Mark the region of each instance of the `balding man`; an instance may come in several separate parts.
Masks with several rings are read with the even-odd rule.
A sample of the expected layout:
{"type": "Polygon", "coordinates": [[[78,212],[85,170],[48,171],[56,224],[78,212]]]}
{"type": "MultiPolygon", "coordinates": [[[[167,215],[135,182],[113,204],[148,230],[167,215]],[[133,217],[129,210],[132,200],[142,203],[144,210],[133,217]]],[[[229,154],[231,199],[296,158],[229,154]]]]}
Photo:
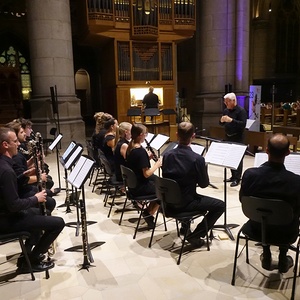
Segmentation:
{"type": "MultiPolygon", "coordinates": [[[[169,178],[175,180],[178,184],[181,191],[183,202],[178,206],[171,208],[175,211],[182,212],[204,211],[208,211],[206,216],[208,228],[209,231],[225,210],[225,205],[223,201],[207,196],[201,195],[196,192],[197,185],[201,188],[207,187],[209,183],[209,179],[204,157],[194,152],[190,147],[192,139],[195,137],[195,129],[192,123],[186,122],[181,122],[178,126],[177,136],[179,144],[175,149],[169,151],[163,156],[162,173],[163,177],[169,178]]],[[[194,231],[187,236],[187,240],[195,247],[201,247],[204,243],[203,237],[204,237],[206,233],[204,220],[197,225],[194,231]]],[[[183,233],[191,228],[186,228],[183,221],[182,224],[181,233],[183,233]]]]}
{"type": "MultiPolygon", "coordinates": [[[[220,124],[224,126],[225,128],[226,137],[225,140],[237,143],[243,143],[243,137],[247,119],[247,114],[244,108],[238,105],[236,95],[233,93],[229,93],[224,96],[224,103],[226,107],[220,120],[220,124]]],[[[243,161],[242,159],[236,171],[232,169],[231,170],[232,177],[227,180],[227,182],[231,182],[230,186],[233,187],[237,186],[240,182],[242,174],[243,165],[243,161]]]]}
{"type": "MultiPolygon", "coordinates": [[[[242,179],[240,193],[240,199],[244,196],[253,196],[263,198],[271,198],[280,199],[290,203],[294,211],[295,216],[293,222],[285,226],[268,226],[268,236],[278,242],[278,244],[282,244],[279,248],[279,259],[278,268],[281,273],[287,272],[293,265],[293,258],[287,255],[289,245],[295,241],[299,232],[299,219],[300,197],[300,176],[286,170],[284,163],[285,157],[290,154],[289,147],[289,141],[287,137],[281,134],[276,134],[269,139],[267,147],[268,161],[258,167],[247,169],[244,173],[242,179]]],[[[251,237],[259,238],[261,235],[261,229],[260,224],[249,220],[244,231],[251,237]]],[[[270,270],[272,259],[270,248],[269,246],[263,246],[263,252],[261,256],[262,268],[270,270]]]]}

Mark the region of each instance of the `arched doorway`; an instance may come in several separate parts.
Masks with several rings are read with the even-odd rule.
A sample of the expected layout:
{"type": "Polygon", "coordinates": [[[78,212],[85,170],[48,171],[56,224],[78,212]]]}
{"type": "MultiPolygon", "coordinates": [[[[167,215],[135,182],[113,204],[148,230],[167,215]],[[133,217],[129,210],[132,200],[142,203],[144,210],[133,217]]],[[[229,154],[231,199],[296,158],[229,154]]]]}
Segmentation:
{"type": "Polygon", "coordinates": [[[88,73],[85,69],[80,69],[76,72],[75,77],[75,83],[76,93],[77,97],[81,100],[81,114],[83,118],[87,116],[91,115],[91,108],[90,87],[90,77],[88,73]]]}

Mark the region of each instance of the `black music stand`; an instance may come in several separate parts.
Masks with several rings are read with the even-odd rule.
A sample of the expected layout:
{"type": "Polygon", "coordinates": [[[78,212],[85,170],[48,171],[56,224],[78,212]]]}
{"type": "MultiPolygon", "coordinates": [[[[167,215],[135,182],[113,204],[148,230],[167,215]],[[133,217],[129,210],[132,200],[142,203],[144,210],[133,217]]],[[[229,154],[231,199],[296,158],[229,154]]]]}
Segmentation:
{"type": "Polygon", "coordinates": [[[94,159],[86,155],[82,155],[68,177],[68,182],[77,189],[81,189],[82,195],[82,199],[80,199],[81,224],[82,226],[82,247],[78,247],[66,249],[65,251],[72,251],[82,249],[84,258],[80,269],[84,269],[88,270],[88,269],[94,261],[90,250],[103,244],[105,242],[95,242],[91,245],[89,244],[88,239],[87,225],[86,216],[85,195],[84,188],[84,184],[89,176],[93,167],[95,162],[94,159]]]}
{"type": "MultiPolygon", "coordinates": [[[[156,117],[161,115],[160,114],[160,113],[158,108],[145,108],[144,110],[145,124],[154,125],[156,124],[156,117]],[[146,121],[146,117],[149,116],[151,117],[151,123],[147,123],[146,121]],[[154,123],[153,121],[154,118],[154,123]]],[[[155,131],[154,129],[153,131],[155,131]]]]}
{"type": "Polygon", "coordinates": [[[56,156],[57,166],[58,178],[59,184],[59,188],[60,192],[62,190],[61,185],[60,172],[59,155],[59,151],[57,146],[59,142],[60,142],[63,137],[64,136],[60,133],[59,133],[52,143],[49,145],[48,149],[52,151],[53,151],[54,148],[56,148],[56,156]]]}
{"type": "Polygon", "coordinates": [[[213,228],[223,228],[231,240],[235,240],[230,230],[232,228],[239,226],[238,224],[227,224],[227,181],[226,183],[227,177],[227,168],[233,169],[237,169],[239,164],[243,158],[246,151],[247,147],[246,145],[224,142],[212,142],[207,152],[205,157],[205,161],[209,164],[215,165],[219,166],[224,167],[224,201],[225,205],[224,218],[224,224],[220,225],[214,225],[213,228]]]}
{"type": "Polygon", "coordinates": [[[137,107],[138,108],[129,108],[127,111],[127,116],[130,117],[131,120],[129,121],[132,121],[132,116],[134,120],[134,124],[135,122],[136,124],[135,117],[141,117],[141,109],[137,107]]]}

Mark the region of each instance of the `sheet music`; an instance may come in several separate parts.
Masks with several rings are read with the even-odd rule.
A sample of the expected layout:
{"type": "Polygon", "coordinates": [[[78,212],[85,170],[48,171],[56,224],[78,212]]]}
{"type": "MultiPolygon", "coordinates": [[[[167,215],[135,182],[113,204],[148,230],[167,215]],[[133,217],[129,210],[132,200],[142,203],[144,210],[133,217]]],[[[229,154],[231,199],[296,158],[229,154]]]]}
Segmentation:
{"type": "MultiPolygon", "coordinates": [[[[300,155],[296,153],[292,153],[285,157],[285,159],[284,164],[286,169],[298,175],[300,175],[300,155]]],[[[255,156],[254,167],[259,167],[259,166],[267,161],[268,161],[268,157],[267,153],[256,153],[255,156]]]]}
{"type": "Polygon", "coordinates": [[[194,152],[200,155],[203,155],[203,153],[205,149],[205,147],[199,144],[191,144],[191,148],[193,151],[194,152]]]}
{"type": "Polygon", "coordinates": [[[256,120],[251,119],[247,119],[245,128],[249,130],[251,126],[255,123],[256,120]]]}
{"type": "Polygon", "coordinates": [[[255,156],[254,163],[254,167],[258,167],[268,160],[268,156],[267,153],[263,152],[259,152],[261,153],[256,153],[255,156]]]}
{"type": "Polygon", "coordinates": [[[67,148],[64,153],[62,157],[63,160],[65,160],[70,153],[72,149],[76,146],[76,143],[73,141],[72,141],[67,148]]]}
{"type": "Polygon", "coordinates": [[[208,163],[221,166],[227,167],[233,169],[237,169],[238,166],[246,150],[247,146],[245,145],[225,143],[212,142],[205,156],[205,161],[208,163]]]}
{"type": "Polygon", "coordinates": [[[150,144],[150,146],[156,150],[160,150],[161,147],[168,141],[170,137],[166,136],[167,135],[158,134],[152,141],[150,144]]]}
{"type": "Polygon", "coordinates": [[[62,138],[64,136],[61,134],[59,134],[55,139],[49,146],[48,149],[52,151],[56,146],[62,138]]]}
{"type": "Polygon", "coordinates": [[[82,146],[78,145],[77,146],[75,150],[70,157],[65,163],[64,167],[67,169],[69,169],[72,165],[72,164],[76,162],[77,157],[81,154],[83,150],[82,146]]]}
{"type": "Polygon", "coordinates": [[[70,174],[67,180],[74,186],[77,188],[81,188],[82,184],[84,184],[91,169],[94,164],[94,161],[85,156],[81,156],[78,161],[74,168],[70,174]]]}
{"type": "MultiPolygon", "coordinates": [[[[148,142],[149,144],[151,142],[155,135],[153,133],[149,133],[149,131],[146,138],[145,138],[148,142]]],[[[147,146],[146,142],[145,141],[141,144],[142,146],[142,147],[146,148],[147,146]]]]}
{"type": "Polygon", "coordinates": [[[287,156],[286,156],[284,164],[287,170],[288,170],[298,175],[300,175],[300,155],[295,153],[292,153],[287,156]]]}

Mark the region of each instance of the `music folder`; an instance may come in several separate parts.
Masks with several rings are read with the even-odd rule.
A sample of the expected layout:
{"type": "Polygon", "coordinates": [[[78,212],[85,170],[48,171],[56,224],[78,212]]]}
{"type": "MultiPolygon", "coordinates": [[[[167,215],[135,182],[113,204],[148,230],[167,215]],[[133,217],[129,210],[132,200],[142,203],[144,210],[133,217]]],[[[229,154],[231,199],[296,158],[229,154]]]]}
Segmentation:
{"type": "Polygon", "coordinates": [[[76,142],[75,141],[71,141],[67,148],[63,154],[61,158],[62,158],[63,163],[67,160],[70,155],[72,150],[73,150],[76,145],[76,142]]]}
{"type": "MultiPolygon", "coordinates": [[[[194,152],[200,155],[203,155],[204,151],[205,151],[205,147],[200,144],[196,143],[191,143],[191,145],[190,146],[193,151],[194,152]]],[[[167,147],[163,150],[162,155],[162,156],[166,153],[178,147],[178,143],[176,142],[170,142],[167,147]]]]}
{"type": "Polygon", "coordinates": [[[147,146],[146,141],[149,143],[150,144],[153,139],[155,135],[155,134],[148,132],[147,135],[147,137],[145,138],[146,142],[145,140],[141,145],[142,145],[143,148],[147,148],[147,146]]]}
{"type": "Polygon", "coordinates": [[[76,144],[74,148],[72,150],[70,154],[70,155],[66,161],[64,161],[64,168],[66,169],[70,169],[76,162],[79,158],[83,151],[83,149],[82,145],[78,144],[76,144]]]}
{"type": "Polygon", "coordinates": [[[60,133],[59,133],[52,143],[49,145],[48,149],[52,151],[57,145],[63,137],[64,136],[60,133]]]}
{"type": "Polygon", "coordinates": [[[79,189],[82,187],[82,186],[86,181],[91,171],[94,164],[95,163],[93,159],[88,156],[84,155],[82,155],[69,175],[67,181],[75,187],[79,189]]]}
{"type": "Polygon", "coordinates": [[[206,163],[207,163],[232,169],[237,169],[244,155],[247,148],[247,146],[245,145],[232,143],[218,142],[212,142],[205,156],[205,159],[206,163]]]}
{"type": "Polygon", "coordinates": [[[154,139],[150,142],[150,146],[154,149],[158,151],[159,151],[164,144],[170,139],[170,137],[162,134],[157,134],[154,139]]]}
{"type": "MultiPolygon", "coordinates": [[[[285,157],[284,164],[286,169],[298,175],[300,175],[300,154],[298,153],[290,153],[289,155],[285,157]]],[[[267,153],[263,152],[261,152],[255,154],[254,165],[254,167],[259,167],[259,166],[267,161],[268,161],[268,157],[267,153]]]]}

